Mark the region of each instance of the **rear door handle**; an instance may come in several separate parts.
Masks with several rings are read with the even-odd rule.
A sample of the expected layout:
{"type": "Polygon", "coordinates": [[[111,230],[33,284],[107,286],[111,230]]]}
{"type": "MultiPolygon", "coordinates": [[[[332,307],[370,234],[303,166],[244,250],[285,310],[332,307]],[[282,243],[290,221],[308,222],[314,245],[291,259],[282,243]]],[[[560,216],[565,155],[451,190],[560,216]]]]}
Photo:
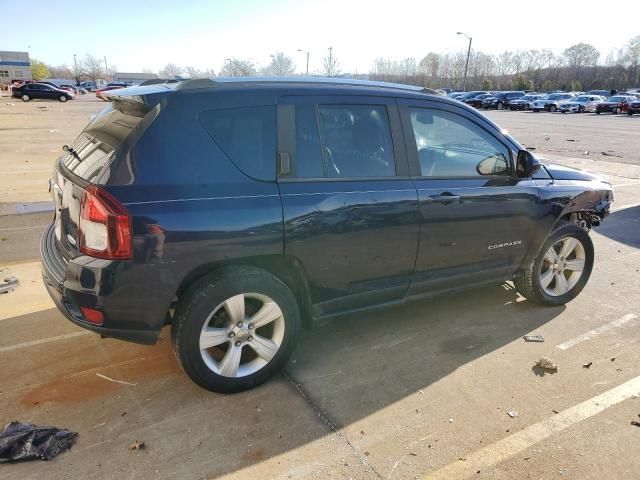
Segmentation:
{"type": "Polygon", "coordinates": [[[437,203],[447,205],[456,203],[460,203],[461,197],[457,195],[447,194],[443,194],[441,195],[432,195],[427,197],[427,203],[431,204],[432,203],[437,203]]]}

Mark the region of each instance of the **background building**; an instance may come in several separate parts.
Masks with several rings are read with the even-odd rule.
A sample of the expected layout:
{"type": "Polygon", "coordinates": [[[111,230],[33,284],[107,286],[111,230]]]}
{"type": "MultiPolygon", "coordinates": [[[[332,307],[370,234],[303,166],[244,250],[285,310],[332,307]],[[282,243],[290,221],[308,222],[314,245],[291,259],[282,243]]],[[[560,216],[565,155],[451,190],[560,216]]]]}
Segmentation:
{"type": "Polygon", "coordinates": [[[116,72],[113,76],[113,82],[124,83],[135,85],[139,84],[146,80],[155,79],[159,78],[157,74],[151,73],[136,73],[116,72]]]}
{"type": "Polygon", "coordinates": [[[0,83],[8,83],[13,80],[31,80],[32,78],[30,66],[30,61],[28,52],[22,52],[0,51],[0,83]]]}

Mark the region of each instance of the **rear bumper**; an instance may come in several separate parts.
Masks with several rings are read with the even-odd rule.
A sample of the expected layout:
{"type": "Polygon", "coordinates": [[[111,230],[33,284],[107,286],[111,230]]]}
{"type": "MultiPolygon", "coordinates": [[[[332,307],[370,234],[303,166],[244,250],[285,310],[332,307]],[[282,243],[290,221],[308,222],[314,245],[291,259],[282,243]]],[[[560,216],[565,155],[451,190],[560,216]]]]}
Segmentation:
{"type": "Polygon", "coordinates": [[[43,281],[50,296],[60,311],[74,324],[104,336],[142,344],[156,344],[165,319],[169,303],[154,306],[154,298],[142,297],[135,287],[130,288],[125,284],[131,281],[131,268],[124,269],[124,262],[118,262],[103,260],[82,256],[67,262],[57,246],[53,224],[44,233],[41,242],[41,260],[43,281]],[[100,326],[87,322],[81,312],[80,307],[87,307],[103,312],[105,322],[100,326]]]}

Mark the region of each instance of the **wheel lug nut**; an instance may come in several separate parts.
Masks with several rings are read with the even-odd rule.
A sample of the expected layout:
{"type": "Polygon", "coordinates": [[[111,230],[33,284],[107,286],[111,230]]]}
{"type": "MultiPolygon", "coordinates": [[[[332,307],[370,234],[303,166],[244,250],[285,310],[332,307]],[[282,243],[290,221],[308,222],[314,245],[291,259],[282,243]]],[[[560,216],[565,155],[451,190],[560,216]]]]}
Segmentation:
{"type": "Polygon", "coordinates": [[[240,341],[236,341],[235,344],[236,347],[238,347],[242,344],[241,343],[240,341]]]}
{"type": "Polygon", "coordinates": [[[251,331],[254,327],[254,326],[253,324],[249,324],[248,327],[251,331]]]}
{"type": "Polygon", "coordinates": [[[243,322],[238,322],[237,325],[238,327],[242,327],[243,326],[243,322]]]}
{"type": "Polygon", "coordinates": [[[252,335],[251,337],[250,335],[248,338],[248,341],[252,341],[253,339],[252,335]]]}
{"type": "Polygon", "coordinates": [[[233,332],[229,332],[228,336],[230,337],[228,338],[231,338],[235,337],[235,333],[233,332]]]}

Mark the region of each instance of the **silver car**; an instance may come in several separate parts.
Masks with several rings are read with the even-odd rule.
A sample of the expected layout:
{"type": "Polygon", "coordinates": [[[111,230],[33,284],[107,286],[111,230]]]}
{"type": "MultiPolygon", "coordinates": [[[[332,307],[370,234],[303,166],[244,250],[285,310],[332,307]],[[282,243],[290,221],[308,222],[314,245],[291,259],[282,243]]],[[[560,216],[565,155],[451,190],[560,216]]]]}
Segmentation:
{"type": "Polygon", "coordinates": [[[597,95],[580,95],[571,101],[560,103],[560,111],[564,113],[572,113],[595,112],[596,105],[606,100],[604,97],[597,95]]]}
{"type": "Polygon", "coordinates": [[[563,102],[572,100],[576,95],[572,93],[553,93],[548,95],[544,98],[536,101],[532,103],[532,109],[534,112],[538,112],[542,110],[553,112],[557,111],[560,107],[560,103],[563,102]]]}

